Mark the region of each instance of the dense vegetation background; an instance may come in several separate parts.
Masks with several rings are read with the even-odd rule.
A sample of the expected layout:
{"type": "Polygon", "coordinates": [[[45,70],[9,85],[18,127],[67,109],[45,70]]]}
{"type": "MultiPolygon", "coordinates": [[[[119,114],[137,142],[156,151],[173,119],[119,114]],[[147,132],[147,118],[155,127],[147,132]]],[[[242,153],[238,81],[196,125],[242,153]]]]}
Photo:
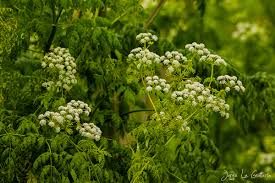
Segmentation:
{"type": "MultiPolygon", "coordinates": [[[[1,0],[0,5],[0,182],[168,182],[211,183],[220,182],[226,171],[231,175],[236,173],[237,177],[229,177],[223,182],[275,182],[275,66],[275,1],[271,0],[167,0],[151,1],[129,0],[1,0]],[[162,56],[167,51],[176,50],[188,56],[185,45],[193,42],[204,43],[208,49],[224,58],[227,63],[226,69],[215,70],[214,77],[227,73],[241,79],[246,89],[242,95],[234,93],[225,99],[230,106],[230,118],[226,119],[215,113],[206,111],[204,107],[196,108],[197,113],[193,113],[193,108],[187,105],[178,108],[166,97],[158,93],[150,98],[141,82],[148,72],[139,72],[128,57],[129,52],[139,45],[135,36],[142,32],[150,32],[160,38],[150,49],[162,56]],[[64,106],[72,100],[79,100],[88,104],[91,109],[89,117],[84,117],[83,122],[92,122],[102,130],[101,137],[98,141],[81,136],[71,123],[58,133],[48,126],[41,126],[39,115],[49,111],[58,111],[60,106],[64,106]],[[69,90],[48,90],[41,85],[53,76],[41,66],[45,55],[57,47],[67,48],[75,60],[77,83],[69,90]],[[165,112],[179,112],[188,122],[191,131],[178,131],[179,126],[175,120],[165,119],[160,122],[153,116],[154,101],[159,113],[162,106],[165,112]],[[251,177],[242,179],[240,175],[243,169],[247,174],[264,172],[265,177],[251,177]]],[[[189,57],[191,61],[183,75],[199,81],[208,81],[211,67],[199,65],[195,57],[189,57]]],[[[176,87],[184,80],[180,75],[176,75],[172,87],[176,87]]],[[[161,70],[155,72],[173,83],[170,76],[161,70]]]]}

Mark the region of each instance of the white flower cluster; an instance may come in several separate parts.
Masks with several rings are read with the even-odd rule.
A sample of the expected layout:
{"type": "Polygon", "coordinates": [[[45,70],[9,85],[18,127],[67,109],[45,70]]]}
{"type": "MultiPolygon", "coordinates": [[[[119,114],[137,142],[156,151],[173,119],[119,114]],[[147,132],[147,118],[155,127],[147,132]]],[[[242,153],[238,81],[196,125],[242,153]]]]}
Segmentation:
{"type": "Polygon", "coordinates": [[[240,80],[238,80],[236,76],[233,76],[225,75],[223,76],[218,76],[217,79],[219,81],[219,85],[220,84],[226,85],[225,91],[228,92],[232,89],[229,88],[233,88],[238,92],[245,92],[245,88],[240,80]]]}
{"type": "Polygon", "coordinates": [[[136,36],[136,40],[139,41],[140,44],[152,43],[158,41],[158,37],[157,36],[150,33],[141,33],[136,36]]]}
{"type": "Polygon", "coordinates": [[[230,105],[226,104],[225,100],[219,98],[211,94],[209,89],[204,87],[204,85],[198,82],[192,82],[191,80],[187,80],[187,84],[185,85],[185,89],[181,91],[176,91],[172,92],[171,97],[171,98],[175,100],[179,103],[184,102],[184,98],[185,100],[186,98],[187,102],[191,102],[192,106],[196,106],[199,104],[205,105],[206,108],[209,109],[213,110],[215,112],[219,112],[222,117],[229,118],[229,113],[226,112],[229,110],[229,106],[230,105]]]}
{"type": "Polygon", "coordinates": [[[187,44],[185,47],[188,51],[194,54],[196,54],[200,56],[199,62],[205,62],[211,64],[218,65],[216,66],[223,65],[227,65],[224,59],[222,59],[219,55],[213,54],[207,49],[203,43],[197,44],[199,43],[194,42],[191,44],[187,44]]]}
{"type": "Polygon", "coordinates": [[[81,114],[85,114],[87,117],[91,111],[90,107],[85,103],[81,101],[79,101],[71,100],[66,106],[62,106],[58,107],[58,112],[55,112],[47,111],[43,114],[41,114],[37,117],[40,121],[40,125],[43,126],[47,124],[51,127],[55,129],[58,134],[60,131],[60,129],[66,120],[80,122],[80,116],[81,114]]]}
{"type": "Polygon", "coordinates": [[[260,35],[264,34],[264,30],[258,26],[258,25],[247,22],[239,22],[236,27],[236,30],[232,33],[232,37],[235,39],[239,39],[241,41],[245,41],[250,38],[256,35],[260,35]]]}
{"type": "Polygon", "coordinates": [[[82,126],[77,127],[76,129],[79,131],[80,135],[88,138],[93,139],[97,141],[99,141],[101,136],[102,132],[99,127],[98,127],[93,123],[83,123],[82,126]]]}
{"type": "Polygon", "coordinates": [[[147,86],[146,91],[151,92],[153,89],[157,91],[162,91],[166,93],[168,93],[170,88],[170,85],[168,84],[166,84],[166,80],[164,79],[162,79],[157,76],[152,76],[154,77],[149,76],[145,78],[147,86]]]}
{"type": "Polygon", "coordinates": [[[165,54],[165,56],[161,56],[160,59],[162,63],[168,67],[168,71],[171,73],[174,72],[174,68],[178,68],[180,67],[182,62],[186,62],[187,60],[187,58],[177,51],[167,51],[165,54]]]}
{"type": "Polygon", "coordinates": [[[68,49],[64,48],[57,47],[52,50],[52,52],[48,53],[44,56],[44,59],[41,65],[44,68],[48,67],[48,69],[54,69],[58,71],[58,75],[56,79],[56,82],[52,81],[46,82],[43,83],[42,86],[47,88],[49,91],[53,86],[62,87],[66,90],[70,90],[72,86],[73,85],[77,83],[76,77],[75,75],[77,71],[76,70],[76,65],[75,60],[70,54],[68,49]]]}
{"type": "Polygon", "coordinates": [[[137,68],[139,69],[143,63],[144,64],[151,65],[153,63],[160,63],[160,56],[155,53],[151,52],[147,49],[143,49],[140,47],[133,49],[129,55],[128,56],[129,59],[131,60],[138,61],[137,68]]]}
{"type": "Polygon", "coordinates": [[[53,128],[55,128],[56,133],[59,133],[61,129],[60,126],[64,123],[65,119],[60,113],[56,112],[46,111],[45,114],[40,114],[38,117],[38,118],[40,121],[40,125],[43,126],[47,124],[49,124],[47,125],[53,128]]]}

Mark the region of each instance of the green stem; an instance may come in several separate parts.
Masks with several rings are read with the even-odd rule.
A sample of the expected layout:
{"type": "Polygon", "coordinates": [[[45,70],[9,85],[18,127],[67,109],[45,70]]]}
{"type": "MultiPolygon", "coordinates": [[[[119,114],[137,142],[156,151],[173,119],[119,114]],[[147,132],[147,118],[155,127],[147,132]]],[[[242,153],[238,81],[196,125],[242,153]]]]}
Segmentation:
{"type": "Polygon", "coordinates": [[[184,180],[183,180],[179,177],[171,172],[167,169],[167,172],[182,182],[184,182],[184,180]]]}
{"type": "Polygon", "coordinates": [[[211,73],[209,86],[210,88],[213,78],[214,68],[214,64],[211,64],[211,73]]]}
{"type": "Polygon", "coordinates": [[[186,118],[185,121],[187,121],[200,109],[196,109],[193,113],[186,118]]]}
{"type": "Polygon", "coordinates": [[[132,113],[141,112],[153,111],[155,110],[149,109],[141,109],[139,110],[135,110],[131,111],[121,114],[121,116],[127,115],[132,113]]]}
{"type": "Polygon", "coordinates": [[[52,153],[51,148],[48,142],[47,141],[46,139],[46,145],[47,143],[51,156],[50,156],[51,170],[51,177],[53,182],[53,174],[52,165],[53,167],[52,162],[52,153]]]}
{"type": "Polygon", "coordinates": [[[77,144],[75,144],[69,137],[67,138],[70,143],[75,146],[78,152],[82,151],[81,148],[79,148],[77,144]]]}
{"type": "Polygon", "coordinates": [[[146,28],[148,28],[152,23],[155,18],[159,12],[161,8],[166,1],[167,0],[161,0],[155,8],[150,16],[147,20],[144,26],[146,28]]]}
{"type": "Polygon", "coordinates": [[[111,25],[115,24],[118,20],[127,14],[129,10],[128,10],[124,12],[116,18],[111,22],[111,25]]]}
{"type": "MultiPolygon", "coordinates": [[[[152,104],[153,108],[156,113],[157,117],[160,119],[159,115],[157,111],[156,106],[155,106],[153,101],[148,91],[147,94],[147,95],[151,104],[152,104]]],[[[145,89],[146,87],[146,85],[143,79],[143,77],[140,78],[142,78],[142,82],[145,89]]]]}

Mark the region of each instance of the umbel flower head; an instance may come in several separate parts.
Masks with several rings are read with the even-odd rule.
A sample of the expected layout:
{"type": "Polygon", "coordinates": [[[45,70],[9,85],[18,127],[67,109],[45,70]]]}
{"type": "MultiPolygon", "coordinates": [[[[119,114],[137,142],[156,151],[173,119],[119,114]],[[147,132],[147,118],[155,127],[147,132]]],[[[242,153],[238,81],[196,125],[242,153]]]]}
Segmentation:
{"type": "Polygon", "coordinates": [[[158,37],[157,36],[152,34],[153,33],[141,33],[136,36],[136,40],[139,41],[140,44],[145,44],[147,43],[152,44],[154,42],[158,41],[158,37]]]}
{"type": "Polygon", "coordinates": [[[216,66],[223,65],[227,65],[225,61],[220,56],[215,54],[211,54],[211,52],[207,49],[203,43],[197,44],[199,43],[194,42],[191,44],[187,44],[185,47],[188,51],[199,56],[200,57],[199,60],[200,62],[204,62],[209,64],[218,65],[216,66]]]}
{"type": "Polygon", "coordinates": [[[57,47],[57,48],[52,49],[52,51],[44,56],[43,62],[42,62],[41,66],[54,76],[53,80],[51,81],[45,82],[41,85],[49,90],[53,87],[60,87],[65,89],[66,90],[70,90],[73,85],[77,83],[76,76],[76,65],[75,60],[70,54],[68,49],[64,48],[57,47]]]}
{"type": "Polygon", "coordinates": [[[93,123],[83,123],[82,125],[77,127],[76,130],[78,130],[81,136],[82,136],[99,141],[100,139],[100,135],[101,137],[102,131],[93,123]]]}
{"type": "MultiPolygon", "coordinates": [[[[85,103],[81,101],[78,101],[72,100],[64,106],[59,106],[58,108],[58,112],[47,111],[43,114],[40,114],[38,117],[40,125],[43,126],[47,125],[55,129],[56,133],[58,133],[63,129],[70,124],[74,124],[78,126],[76,129],[77,129],[81,135],[90,138],[90,136],[85,133],[83,134],[83,130],[79,131],[79,126],[81,126],[81,117],[82,115],[89,116],[90,111],[91,113],[91,108],[85,103]]],[[[99,128],[97,127],[95,128],[95,125],[92,125],[96,130],[96,136],[91,139],[99,140],[100,138],[101,132],[99,128]]],[[[85,125],[87,124],[83,123],[84,127],[87,126],[85,125]]],[[[89,130],[87,130],[87,134],[89,132],[90,134],[89,130]]],[[[88,126],[84,129],[89,128],[88,126]]]]}
{"type": "Polygon", "coordinates": [[[171,97],[171,98],[175,100],[175,102],[179,104],[188,102],[189,103],[194,107],[200,104],[204,107],[215,112],[219,112],[221,116],[226,118],[226,120],[229,116],[229,114],[227,111],[229,110],[229,106],[224,100],[213,95],[211,93],[209,89],[204,87],[204,85],[198,82],[194,82],[190,80],[187,80],[186,83],[184,90],[180,91],[176,91],[172,92],[171,97]]]}
{"type": "Polygon", "coordinates": [[[139,69],[143,64],[146,65],[150,65],[154,63],[158,64],[159,62],[160,64],[160,56],[155,53],[149,51],[148,49],[139,47],[134,49],[133,49],[128,56],[128,57],[130,61],[136,61],[137,63],[137,68],[139,69]]]}
{"type": "Polygon", "coordinates": [[[240,80],[235,76],[223,75],[225,76],[218,76],[217,79],[219,83],[219,84],[224,85],[226,86],[225,91],[228,92],[232,90],[230,89],[233,89],[238,92],[245,92],[245,88],[240,80]]]}
{"type": "Polygon", "coordinates": [[[168,70],[170,73],[174,72],[175,68],[179,68],[183,63],[187,62],[187,58],[184,56],[182,55],[184,54],[177,52],[179,51],[167,51],[164,56],[161,56],[160,59],[163,65],[167,66],[168,70]]]}
{"type": "Polygon", "coordinates": [[[170,85],[166,83],[166,80],[164,79],[162,79],[157,76],[152,76],[154,77],[149,76],[145,78],[146,82],[146,86],[147,84],[146,91],[150,92],[154,90],[157,91],[162,91],[166,93],[168,93],[170,89],[170,85]]]}

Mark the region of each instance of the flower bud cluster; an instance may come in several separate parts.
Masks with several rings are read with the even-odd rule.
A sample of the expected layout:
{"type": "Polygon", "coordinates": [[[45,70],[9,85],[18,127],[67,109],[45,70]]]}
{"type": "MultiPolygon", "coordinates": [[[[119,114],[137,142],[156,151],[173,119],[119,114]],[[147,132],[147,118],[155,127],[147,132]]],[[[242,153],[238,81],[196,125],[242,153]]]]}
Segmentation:
{"type": "Polygon", "coordinates": [[[203,43],[197,44],[199,43],[194,42],[191,44],[187,44],[185,47],[188,51],[194,54],[196,54],[200,56],[199,62],[205,62],[209,64],[213,64],[218,66],[221,65],[227,65],[224,59],[223,59],[219,56],[215,54],[213,54],[207,49],[203,43]]]}
{"type": "Polygon", "coordinates": [[[158,37],[157,36],[150,33],[141,33],[136,36],[136,40],[139,41],[140,44],[152,43],[158,41],[158,37]]]}
{"type": "Polygon", "coordinates": [[[229,113],[226,112],[229,110],[229,106],[224,100],[212,95],[209,89],[204,87],[204,85],[198,82],[194,82],[189,80],[187,80],[187,84],[185,85],[185,89],[181,91],[176,91],[172,92],[171,97],[173,99],[178,103],[180,103],[185,102],[183,101],[189,102],[193,105],[191,106],[197,106],[198,104],[205,105],[206,108],[214,111],[215,112],[219,112],[221,116],[226,118],[227,119],[229,117],[229,113]]]}
{"type": "Polygon", "coordinates": [[[64,122],[69,121],[73,121],[80,122],[80,116],[81,114],[85,114],[87,117],[91,111],[90,107],[85,103],[81,101],[79,101],[71,100],[66,106],[62,106],[58,107],[58,112],[55,112],[47,111],[43,114],[41,114],[37,117],[40,121],[40,125],[43,126],[47,124],[51,127],[54,128],[55,128],[56,132],[59,133],[60,129],[64,124],[64,122]]]}
{"type": "Polygon", "coordinates": [[[182,121],[183,122],[182,126],[180,130],[183,131],[191,132],[190,131],[190,127],[189,127],[187,122],[184,120],[183,119],[181,115],[177,115],[179,116],[176,116],[175,120],[178,121],[182,121]]]}
{"type": "Polygon", "coordinates": [[[181,129],[183,131],[191,132],[190,131],[190,127],[189,127],[187,122],[183,122],[181,129]]]}
{"type": "Polygon", "coordinates": [[[231,88],[235,89],[238,92],[245,92],[245,88],[240,80],[238,80],[236,76],[233,76],[226,75],[222,76],[218,76],[217,79],[219,82],[219,84],[226,85],[225,91],[228,92],[232,89],[231,88]]]}
{"type": "Polygon", "coordinates": [[[102,132],[99,127],[98,127],[93,123],[83,123],[82,125],[77,127],[76,130],[78,130],[81,136],[82,136],[99,141],[101,136],[102,132]]]}
{"type": "Polygon", "coordinates": [[[140,47],[133,49],[129,55],[128,56],[129,59],[131,60],[138,61],[137,68],[140,68],[142,64],[151,65],[153,63],[160,63],[160,56],[155,53],[151,52],[147,49],[143,49],[140,47]]]}
{"type": "Polygon", "coordinates": [[[153,89],[157,91],[162,91],[166,93],[168,93],[170,89],[170,85],[168,84],[166,84],[166,80],[164,79],[162,79],[157,76],[152,76],[154,77],[149,76],[145,78],[146,82],[146,86],[147,84],[146,91],[151,92],[153,89]]]}
{"type": "Polygon", "coordinates": [[[42,86],[45,87],[49,90],[53,87],[61,87],[65,89],[66,90],[70,90],[72,86],[73,85],[77,83],[76,76],[76,65],[75,60],[70,54],[68,49],[64,48],[57,47],[52,50],[52,52],[46,54],[41,65],[44,69],[45,68],[49,69],[53,74],[55,69],[58,73],[58,74],[55,79],[55,83],[54,81],[43,82],[42,86]]]}
{"type": "Polygon", "coordinates": [[[174,72],[174,68],[178,68],[180,67],[182,63],[187,61],[187,58],[177,51],[167,51],[165,54],[165,56],[161,56],[160,59],[163,64],[164,65],[168,67],[168,71],[171,73],[174,72]]]}
{"type": "Polygon", "coordinates": [[[152,119],[158,120],[163,119],[168,119],[168,117],[166,113],[162,111],[158,113],[154,113],[152,116],[152,119]]]}
{"type": "Polygon", "coordinates": [[[239,39],[241,41],[245,41],[252,37],[254,37],[256,35],[260,35],[264,34],[264,30],[258,26],[258,25],[247,22],[239,22],[236,27],[236,30],[232,33],[232,37],[235,39],[239,39]]]}

